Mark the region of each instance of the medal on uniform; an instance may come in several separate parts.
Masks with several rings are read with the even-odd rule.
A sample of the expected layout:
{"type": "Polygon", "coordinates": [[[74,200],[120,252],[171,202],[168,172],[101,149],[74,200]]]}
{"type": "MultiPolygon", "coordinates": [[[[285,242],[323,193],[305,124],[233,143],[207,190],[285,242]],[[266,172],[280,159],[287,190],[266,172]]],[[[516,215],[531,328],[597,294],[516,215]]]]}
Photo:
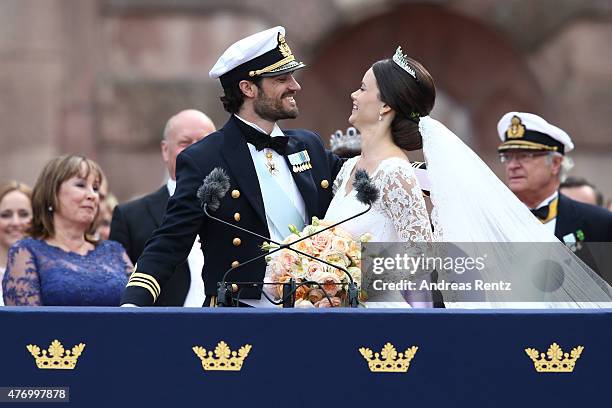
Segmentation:
{"type": "Polygon", "coordinates": [[[287,156],[290,163],[292,167],[293,173],[302,172],[313,168],[310,162],[310,158],[308,152],[305,150],[299,152],[291,154],[287,156]]]}
{"type": "Polygon", "coordinates": [[[271,150],[267,149],[266,150],[265,154],[266,160],[266,167],[271,175],[275,176],[278,172],[279,171],[273,159],[273,154],[271,150]]]}

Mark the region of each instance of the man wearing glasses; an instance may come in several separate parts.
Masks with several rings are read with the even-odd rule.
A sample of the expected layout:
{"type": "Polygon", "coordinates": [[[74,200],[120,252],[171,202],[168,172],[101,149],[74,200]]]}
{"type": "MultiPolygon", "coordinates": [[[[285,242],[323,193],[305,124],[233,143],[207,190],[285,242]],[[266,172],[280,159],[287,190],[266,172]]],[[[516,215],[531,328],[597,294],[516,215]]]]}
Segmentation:
{"type": "Polygon", "coordinates": [[[604,209],[575,201],[559,193],[561,169],[565,154],[575,148],[568,133],[533,114],[520,112],[509,112],[502,117],[498,123],[498,133],[503,143],[498,148],[501,161],[504,165],[508,187],[557,238],[563,242],[610,283],[612,282],[612,271],[601,269],[607,263],[605,258],[611,258],[604,249],[611,244],[593,244],[586,248],[585,242],[612,243],[612,213],[604,209]]]}

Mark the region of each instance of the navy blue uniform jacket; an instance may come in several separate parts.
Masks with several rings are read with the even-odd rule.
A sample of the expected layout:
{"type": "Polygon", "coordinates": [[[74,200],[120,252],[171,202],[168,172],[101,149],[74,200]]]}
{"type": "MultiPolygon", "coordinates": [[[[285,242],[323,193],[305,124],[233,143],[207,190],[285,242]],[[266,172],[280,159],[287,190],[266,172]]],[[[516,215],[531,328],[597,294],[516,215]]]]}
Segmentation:
{"type": "MultiPolygon", "coordinates": [[[[220,207],[213,215],[226,221],[269,237],[263,200],[251,155],[244,138],[239,120],[232,116],[223,128],[211,134],[183,151],[177,158],[177,188],[175,194],[171,197],[161,226],[156,230],[139,259],[122,299],[122,303],[131,303],[142,306],[152,305],[164,290],[168,281],[177,268],[187,257],[197,233],[200,237],[204,258],[203,276],[207,296],[215,295],[218,282],[235,261],[242,263],[263,253],[261,247],[263,240],[239,231],[208,218],[204,214],[196,194],[205,177],[216,167],[224,168],[230,179],[230,190],[221,201],[220,207]]],[[[312,169],[295,173],[285,156],[292,175],[304,201],[308,219],[313,216],[323,217],[332,198],[331,186],[342,164],[340,159],[326,150],[319,136],[307,130],[283,130],[289,138],[286,155],[306,150],[311,160],[312,169]]],[[[228,277],[228,281],[262,281],[265,273],[265,259],[235,269],[228,277]]],[[[241,297],[259,297],[251,292],[241,297]]]]}
{"type": "Polygon", "coordinates": [[[575,253],[612,286],[612,239],[612,212],[600,207],[579,202],[571,199],[563,194],[559,194],[558,213],[555,228],[555,236],[563,242],[563,237],[571,233],[577,242],[582,241],[575,253]]]}

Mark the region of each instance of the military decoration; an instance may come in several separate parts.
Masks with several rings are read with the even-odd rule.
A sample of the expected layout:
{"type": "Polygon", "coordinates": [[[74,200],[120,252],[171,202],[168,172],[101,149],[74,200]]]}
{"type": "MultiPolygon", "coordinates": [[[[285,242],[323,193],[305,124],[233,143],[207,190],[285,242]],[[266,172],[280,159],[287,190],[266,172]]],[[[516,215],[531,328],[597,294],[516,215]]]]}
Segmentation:
{"type": "Polygon", "coordinates": [[[312,169],[311,161],[308,152],[305,150],[299,152],[291,154],[287,156],[290,163],[292,167],[293,173],[301,172],[312,169]]]}

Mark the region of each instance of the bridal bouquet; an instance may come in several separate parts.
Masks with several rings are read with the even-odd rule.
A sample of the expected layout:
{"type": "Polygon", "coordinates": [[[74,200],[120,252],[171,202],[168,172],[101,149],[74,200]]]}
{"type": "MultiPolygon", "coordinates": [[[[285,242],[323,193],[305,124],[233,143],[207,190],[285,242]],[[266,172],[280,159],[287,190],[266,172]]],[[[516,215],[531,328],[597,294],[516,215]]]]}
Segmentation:
{"type": "MultiPolygon", "coordinates": [[[[289,249],[285,248],[267,257],[267,265],[265,282],[285,283],[293,279],[298,287],[295,293],[295,307],[303,308],[340,306],[344,304],[347,296],[347,290],[350,280],[344,271],[297,253],[289,249]],[[313,283],[299,284],[306,282],[317,282],[318,285],[313,283]]],[[[290,247],[346,269],[359,287],[361,282],[361,242],[366,242],[371,239],[371,234],[363,234],[357,241],[350,233],[339,227],[335,227],[289,246],[290,247]]],[[[313,217],[312,223],[300,231],[293,226],[288,226],[291,233],[282,244],[290,244],[301,238],[322,230],[333,223],[313,217]]],[[[263,286],[266,293],[275,300],[282,298],[282,284],[263,286]]],[[[271,250],[279,247],[275,244],[264,243],[263,250],[271,250]]]]}

